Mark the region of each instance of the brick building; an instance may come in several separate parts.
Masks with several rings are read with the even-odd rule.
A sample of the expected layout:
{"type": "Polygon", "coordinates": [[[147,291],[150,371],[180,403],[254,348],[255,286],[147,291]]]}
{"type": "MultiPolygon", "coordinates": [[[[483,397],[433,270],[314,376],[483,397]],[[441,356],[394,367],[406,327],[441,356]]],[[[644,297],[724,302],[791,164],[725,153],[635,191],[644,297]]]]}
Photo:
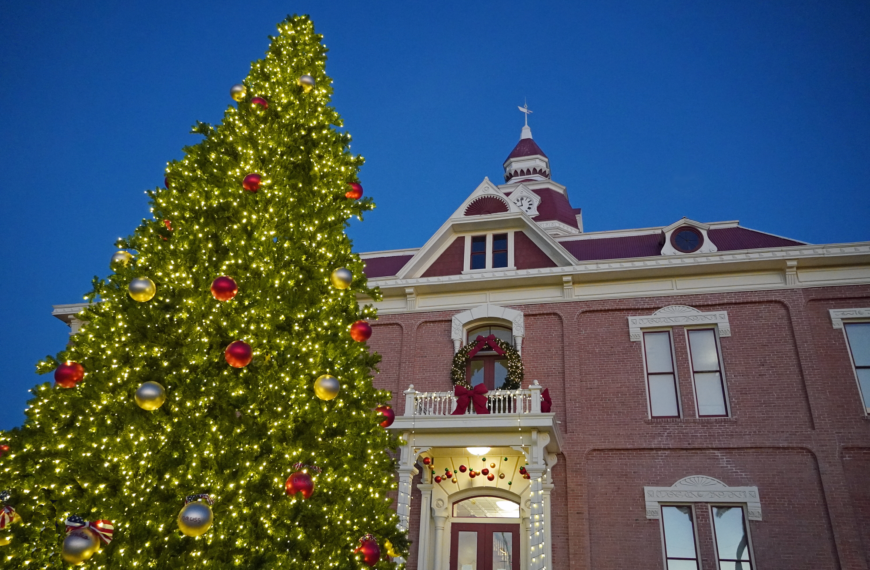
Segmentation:
{"type": "Polygon", "coordinates": [[[658,569],[870,569],[870,243],[812,245],[740,226],[738,222],[702,223],[683,218],[666,227],[583,233],[581,211],[570,206],[566,188],[551,179],[549,161],[526,127],[504,164],[505,184],[484,180],[422,248],[363,254],[369,280],[384,293],[370,345],[384,357],[375,384],[393,392],[397,419],[391,427],[403,436],[397,508],[413,542],[408,568],[419,570],[658,569]],[[519,389],[511,389],[518,378],[509,361],[520,356],[525,370],[519,389]]]}

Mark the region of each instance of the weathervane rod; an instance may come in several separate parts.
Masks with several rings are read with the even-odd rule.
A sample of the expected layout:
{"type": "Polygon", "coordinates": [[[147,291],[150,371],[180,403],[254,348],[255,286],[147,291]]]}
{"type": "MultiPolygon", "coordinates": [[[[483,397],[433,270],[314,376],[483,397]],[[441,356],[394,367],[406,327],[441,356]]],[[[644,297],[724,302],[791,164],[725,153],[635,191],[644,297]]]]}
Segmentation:
{"type": "Polygon", "coordinates": [[[527,102],[524,97],[524,106],[518,106],[519,110],[524,113],[525,117],[525,127],[528,127],[528,115],[532,113],[532,111],[528,109],[527,102]]]}

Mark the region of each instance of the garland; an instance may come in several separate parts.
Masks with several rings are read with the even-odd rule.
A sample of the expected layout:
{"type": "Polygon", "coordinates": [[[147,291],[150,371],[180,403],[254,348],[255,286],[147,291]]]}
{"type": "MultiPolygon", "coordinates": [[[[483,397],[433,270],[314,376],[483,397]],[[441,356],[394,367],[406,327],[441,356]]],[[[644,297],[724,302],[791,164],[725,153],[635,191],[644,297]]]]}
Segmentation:
{"type": "Polygon", "coordinates": [[[484,338],[479,336],[476,342],[470,342],[456,353],[453,359],[451,374],[451,379],[454,386],[462,386],[469,389],[471,388],[467,380],[467,368],[471,359],[470,354],[479,350],[488,343],[491,347],[493,343],[503,352],[507,362],[508,374],[503,385],[498,389],[505,390],[516,390],[521,388],[524,376],[524,370],[521,355],[514,347],[502,340],[492,337],[484,338]]]}

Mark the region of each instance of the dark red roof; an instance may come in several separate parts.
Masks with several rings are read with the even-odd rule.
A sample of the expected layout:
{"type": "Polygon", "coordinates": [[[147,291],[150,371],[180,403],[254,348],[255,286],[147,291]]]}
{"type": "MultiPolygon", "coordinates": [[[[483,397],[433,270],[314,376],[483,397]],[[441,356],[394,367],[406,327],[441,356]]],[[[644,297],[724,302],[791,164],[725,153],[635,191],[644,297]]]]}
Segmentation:
{"type": "Polygon", "coordinates": [[[521,139],[511,152],[505,162],[511,158],[515,158],[536,155],[540,155],[548,158],[547,156],[540,148],[533,139],[529,138],[525,139],[521,139]]]}
{"type": "Polygon", "coordinates": [[[532,190],[541,198],[541,202],[538,206],[539,215],[533,219],[537,222],[548,221],[559,221],[573,228],[578,228],[575,209],[571,207],[568,197],[561,192],[548,188],[532,190]]]}
{"type": "MultiPolygon", "coordinates": [[[[567,241],[559,242],[579,261],[585,261],[660,256],[663,243],[661,232],[646,235],[567,241]]],[[[708,236],[720,251],[729,251],[802,245],[802,242],[779,237],[740,227],[707,230],[708,236]]]]}
{"type": "Polygon", "coordinates": [[[401,269],[413,256],[411,253],[407,255],[398,255],[372,258],[364,259],[365,267],[365,273],[368,279],[373,278],[395,276],[401,269]]]}

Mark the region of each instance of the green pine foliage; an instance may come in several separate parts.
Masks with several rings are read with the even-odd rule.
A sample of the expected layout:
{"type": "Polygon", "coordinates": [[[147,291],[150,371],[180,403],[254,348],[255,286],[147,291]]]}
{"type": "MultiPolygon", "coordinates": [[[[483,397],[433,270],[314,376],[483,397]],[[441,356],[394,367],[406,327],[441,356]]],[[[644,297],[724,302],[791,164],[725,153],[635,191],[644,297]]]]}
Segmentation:
{"type": "Polygon", "coordinates": [[[331,81],[325,72],[326,50],[308,17],[291,17],[279,25],[265,58],[254,63],[246,80],[247,99],[229,107],[220,126],[199,123],[193,131],[206,137],[166,168],[168,187],[150,191],[152,216],[116,245],[136,254],[128,266],[114,266],[111,277],[93,280],[92,303],[81,316],[87,323],[65,350],[37,365],[40,372],[49,373],[63,360],[82,363],[87,375],[75,388],[63,389],[48,383],[36,386],[24,426],[0,435],[12,450],[0,460],[0,488],[12,490],[11,504],[24,520],[11,526],[12,543],[0,547],[0,568],[65,568],[60,556],[65,518],[76,513],[89,521],[112,520],[115,539],[82,567],[98,569],[297,569],[368,568],[354,552],[362,536],[371,532],[381,545],[380,569],[396,567],[386,555],[385,540],[406,553],[408,543],[392,507],[395,439],[381,426],[375,408],[389,400],[389,392],[373,389],[371,375],[379,357],[348,335],[351,322],[376,317],[373,307],[357,305],[357,293],[377,298],[379,292],[368,288],[361,263],[344,231],[349,219],[375,207],[370,199],[355,200],[344,197],[364,159],[349,152],[350,136],[335,129],[343,123],[330,105],[331,81]],[[187,495],[204,493],[213,496],[214,525],[202,538],[183,537],[175,521],[187,495]],[[321,468],[312,497],[288,496],[283,486],[297,461],[321,468]],[[166,387],[167,402],[157,411],[140,410],[133,398],[138,385],[150,380],[166,387]],[[231,368],[223,358],[226,347],[237,339],[252,346],[254,359],[246,368],[231,368]],[[315,397],[313,383],[322,373],[336,376],[343,386],[338,397],[328,402],[315,397]],[[157,295],[149,302],[135,302],[127,293],[130,280],[148,276],[157,285],[157,295]],[[236,298],[220,303],[210,294],[211,281],[227,274],[240,287],[236,298]],[[353,285],[344,291],[331,286],[330,273],[341,266],[353,271],[353,285]],[[243,190],[242,181],[248,173],[261,173],[262,184],[256,193],[243,190]],[[296,80],[305,73],[316,79],[316,88],[306,93],[296,80]],[[252,96],[267,99],[267,110],[251,104],[252,96]]]}

